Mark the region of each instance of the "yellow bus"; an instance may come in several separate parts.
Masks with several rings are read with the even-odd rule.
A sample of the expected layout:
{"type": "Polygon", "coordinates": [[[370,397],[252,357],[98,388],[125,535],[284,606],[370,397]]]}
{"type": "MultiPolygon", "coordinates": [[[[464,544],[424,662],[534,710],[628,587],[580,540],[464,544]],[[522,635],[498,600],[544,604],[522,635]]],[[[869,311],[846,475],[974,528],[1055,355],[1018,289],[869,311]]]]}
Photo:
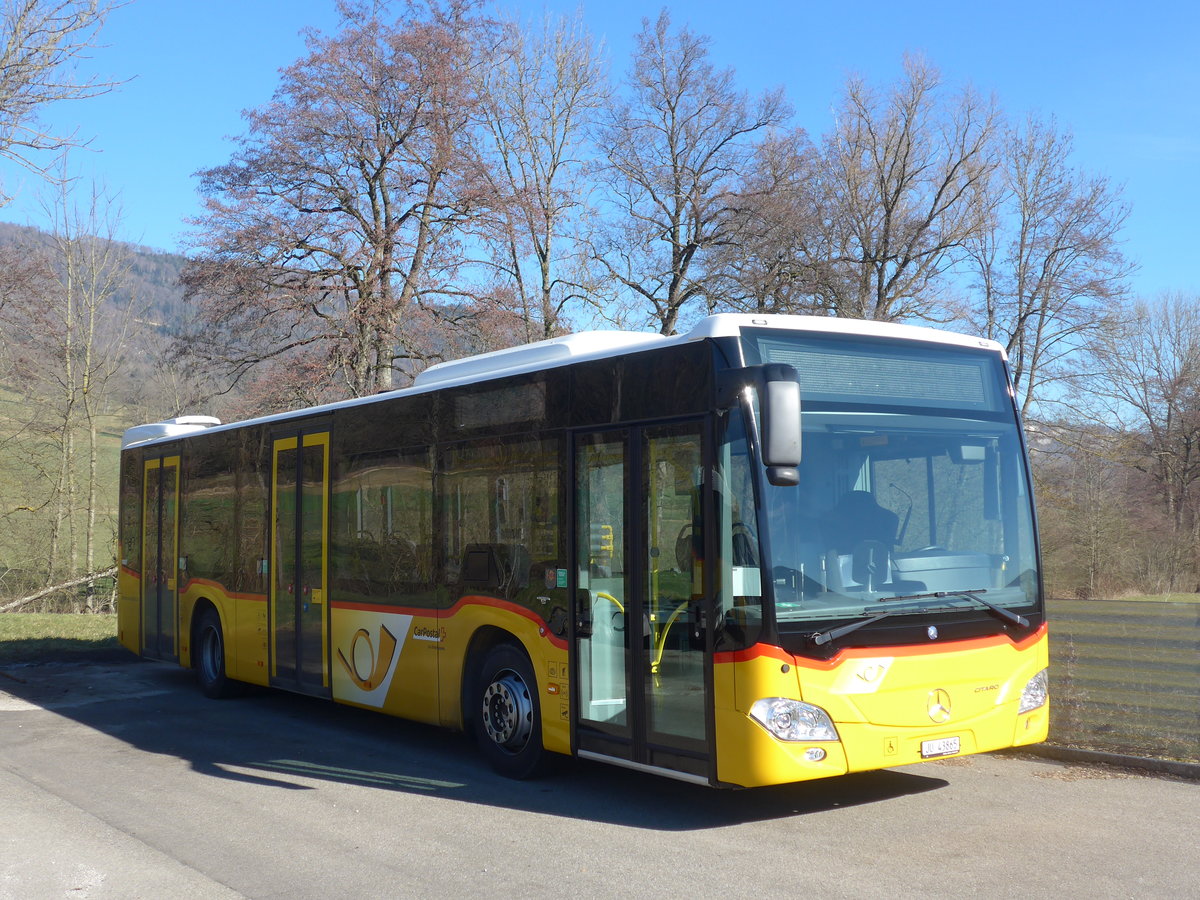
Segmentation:
{"type": "Polygon", "coordinates": [[[812,317],[716,315],[677,337],[615,332],[583,333],[430,367],[405,390],[233,424],[195,415],[131,428],[125,435],[121,471],[119,632],[122,643],[136,654],[193,668],[204,693],[221,698],[247,683],[281,688],[472,733],[493,768],[513,778],[533,776],[550,754],[567,754],[719,787],[786,783],[1038,742],[1048,733],[1047,640],[1030,473],[1003,352],[994,342],[916,327],[812,317]]]}

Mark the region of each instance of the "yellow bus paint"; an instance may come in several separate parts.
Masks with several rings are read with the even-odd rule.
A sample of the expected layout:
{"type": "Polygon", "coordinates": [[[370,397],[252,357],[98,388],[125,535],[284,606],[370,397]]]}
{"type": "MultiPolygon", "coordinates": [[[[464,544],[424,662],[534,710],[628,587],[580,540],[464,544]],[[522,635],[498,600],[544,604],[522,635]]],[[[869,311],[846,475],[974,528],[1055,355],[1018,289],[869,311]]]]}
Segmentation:
{"type": "Polygon", "coordinates": [[[1017,644],[1002,636],[929,646],[845,651],[827,663],[808,660],[765,646],[728,657],[714,666],[718,776],[722,783],[753,787],[924,762],[922,743],[950,737],[960,738],[959,756],[1045,740],[1048,731],[1049,705],[1018,716],[1020,693],[1030,678],[1049,665],[1045,626],[1028,639],[1017,644]],[[773,737],[747,714],[755,699],[775,696],[802,700],[823,707],[835,722],[839,742],[782,742],[773,737]],[[950,716],[943,721],[931,720],[932,695],[940,690],[950,697],[950,716]],[[826,751],[825,759],[810,763],[803,754],[812,747],[826,751]]]}

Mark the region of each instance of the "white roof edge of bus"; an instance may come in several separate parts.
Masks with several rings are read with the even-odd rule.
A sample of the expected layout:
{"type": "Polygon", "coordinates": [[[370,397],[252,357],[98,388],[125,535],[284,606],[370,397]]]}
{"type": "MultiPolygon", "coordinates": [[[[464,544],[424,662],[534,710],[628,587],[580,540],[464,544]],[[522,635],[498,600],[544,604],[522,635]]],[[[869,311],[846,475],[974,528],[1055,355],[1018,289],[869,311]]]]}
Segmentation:
{"type": "Polygon", "coordinates": [[[461,381],[470,381],[485,375],[491,377],[524,371],[532,371],[578,359],[622,352],[670,340],[661,334],[614,331],[586,331],[524,345],[490,352],[467,358],[440,363],[430,367],[416,376],[413,386],[421,388],[461,381]]]}
{"type": "Polygon", "coordinates": [[[122,438],[122,449],[138,444],[144,443],[167,437],[176,437],[208,429],[222,424],[220,419],[212,416],[191,415],[178,417],[160,422],[134,426],[125,431],[122,438]]]}
{"type": "Polygon", "coordinates": [[[766,327],[786,330],[889,337],[986,349],[1005,354],[1002,346],[993,341],[926,327],[834,317],[725,313],[704,318],[686,334],[670,337],[648,332],[588,331],[438,364],[422,372],[409,387],[305,409],[267,415],[224,425],[211,416],[187,416],[161,423],[137,426],[126,431],[122,447],[181,436],[212,428],[225,428],[269,424],[363,405],[385,397],[422,394],[437,389],[471,383],[490,378],[534,372],[574,362],[597,359],[651,347],[663,347],[718,337],[737,337],[745,327],[766,327]]]}
{"type": "Polygon", "coordinates": [[[837,317],[763,314],[721,313],[708,317],[697,324],[686,337],[693,340],[707,338],[739,336],[745,327],[760,327],[851,335],[894,337],[991,350],[1006,356],[1003,346],[993,340],[922,326],[837,317]]]}

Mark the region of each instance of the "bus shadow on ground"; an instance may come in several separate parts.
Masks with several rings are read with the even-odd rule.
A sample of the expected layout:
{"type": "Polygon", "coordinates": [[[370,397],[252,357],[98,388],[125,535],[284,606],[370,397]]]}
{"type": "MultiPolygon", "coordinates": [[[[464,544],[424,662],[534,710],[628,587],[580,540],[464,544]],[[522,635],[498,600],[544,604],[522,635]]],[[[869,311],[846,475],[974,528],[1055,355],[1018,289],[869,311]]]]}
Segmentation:
{"type": "Polygon", "coordinates": [[[178,757],[200,775],[296,791],[319,790],[323,782],[337,782],[375,790],[399,791],[515,810],[666,831],[689,831],[805,815],[866,804],[882,803],[948,786],[944,779],[888,770],[754,790],[716,790],[593,762],[557,758],[545,777],[519,783],[492,773],[469,739],[461,734],[308,697],[255,688],[233,700],[211,701],[198,694],[191,672],[172,666],[132,660],[120,664],[22,667],[4,670],[0,690],[121,740],[141,751],[178,757]]]}

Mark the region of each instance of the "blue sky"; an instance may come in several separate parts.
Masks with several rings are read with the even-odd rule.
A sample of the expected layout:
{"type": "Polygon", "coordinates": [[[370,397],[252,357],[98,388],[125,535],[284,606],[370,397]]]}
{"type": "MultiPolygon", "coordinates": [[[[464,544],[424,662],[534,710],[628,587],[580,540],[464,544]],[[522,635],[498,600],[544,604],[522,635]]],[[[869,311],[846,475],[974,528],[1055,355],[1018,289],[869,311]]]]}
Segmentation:
{"type": "MultiPolygon", "coordinates": [[[[1076,164],[1122,183],[1133,212],[1125,232],[1125,250],[1141,267],[1132,285],[1147,298],[1167,290],[1200,293],[1195,246],[1200,238],[1200,51],[1200,5],[1180,2],[1071,2],[1012,0],[1004,3],[920,2],[803,3],[762,0],[743,4],[701,2],[670,5],[675,20],[711,37],[711,60],[736,70],[741,86],[752,92],[783,84],[802,124],[814,137],[827,130],[840,86],[851,71],[883,84],[897,77],[904,52],[921,52],[943,71],[946,81],[992,93],[1013,118],[1031,111],[1053,116],[1076,133],[1076,164]]],[[[242,131],[241,111],[269,100],[280,70],[304,53],[300,28],[336,28],[333,0],[136,0],[113,14],[87,67],[103,78],[131,79],[110,95],[51,108],[44,119],[92,138],[90,149],[73,153],[74,167],[86,178],[100,180],[121,200],[124,238],[159,249],[177,250],[198,207],[194,171],[227,161],[232,149],[226,138],[242,131]]],[[[607,44],[615,75],[623,72],[642,16],[657,16],[658,4],[610,0],[583,5],[585,21],[607,44]]],[[[0,166],[5,191],[16,196],[0,219],[43,226],[38,182],[17,168],[0,166]]],[[[577,2],[520,2],[506,5],[535,18],[544,10],[572,12],[577,2]]]]}

